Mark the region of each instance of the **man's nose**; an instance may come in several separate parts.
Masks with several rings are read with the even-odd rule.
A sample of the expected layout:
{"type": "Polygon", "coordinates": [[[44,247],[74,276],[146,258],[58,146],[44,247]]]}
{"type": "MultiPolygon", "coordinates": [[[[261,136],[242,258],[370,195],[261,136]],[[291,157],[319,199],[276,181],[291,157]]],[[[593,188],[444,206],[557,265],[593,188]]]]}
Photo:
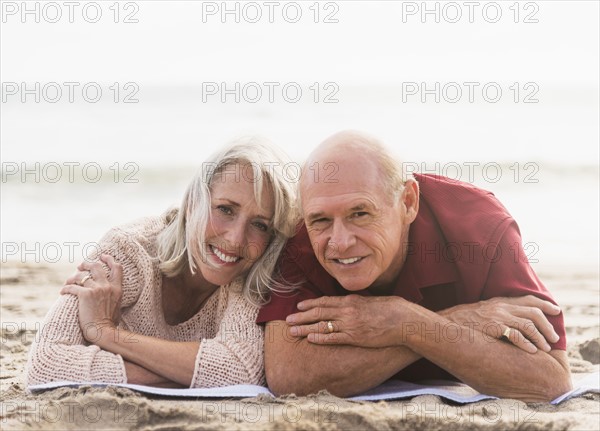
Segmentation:
{"type": "Polygon", "coordinates": [[[352,230],[348,228],[344,222],[340,221],[334,221],[332,229],[332,233],[328,245],[332,250],[335,254],[344,252],[354,245],[356,243],[356,239],[352,230]]]}

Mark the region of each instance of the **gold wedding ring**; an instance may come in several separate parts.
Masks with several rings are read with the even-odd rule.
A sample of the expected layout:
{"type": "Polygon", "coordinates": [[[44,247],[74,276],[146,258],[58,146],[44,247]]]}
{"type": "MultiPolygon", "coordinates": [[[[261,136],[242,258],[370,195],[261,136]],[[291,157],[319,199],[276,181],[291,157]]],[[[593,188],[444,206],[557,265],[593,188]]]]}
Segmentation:
{"type": "Polygon", "coordinates": [[[83,286],[85,282],[89,279],[92,279],[92,277],[91,273],[88,273],[87,275],[83,277],[79,284],[82,286],[83,286]]]}
{"type": "Polygon", "coordinates": [[[335,332],[335,331],[332,321],[327,321],[327,327],[328,333],[332,333],[335,332]]]}
{"type": "Polygon", "coordinates": [[[509,327],[507,327],[502,334],[502,338],[507,339],[505,340],[510,340],[510,336],[509,338],[511,332],[511,328],[509,327]]]}

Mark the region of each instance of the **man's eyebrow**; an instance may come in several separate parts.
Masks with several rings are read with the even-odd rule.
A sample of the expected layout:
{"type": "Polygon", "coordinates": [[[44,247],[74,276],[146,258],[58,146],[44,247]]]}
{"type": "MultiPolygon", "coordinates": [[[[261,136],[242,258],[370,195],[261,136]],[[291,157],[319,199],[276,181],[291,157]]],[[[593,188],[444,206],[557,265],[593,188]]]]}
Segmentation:
{"type": "MultiPolygon", "coordinates": [[[[375,206],[367,202],[362,202],[355,205],[347,210],[349,212],[353,212],[362,211],[366,209],[375,209],[375,206]]],[[[305,218],[310,222],[311,222],[324,216],[326,212],[320,211],[316,211],[318,212],[309,213],[307,217],[305,218]]]]}
{"type": "Polygon", "coordinates": [[[354,205],[354,206],[349,209],[349,212],[370,211],[373,212],[378,212],[380,207],[373,202],[369,201],[364,201],[354,205]]]}
{"type": "Polygon", "coordinates": [[[317,211],[319,212],[314,212],[309,214],[307,217],[307,218],[309,221],[313,221],[317,219],[322,217],[324,214],[324,212],[322,211],[317,211]]]}

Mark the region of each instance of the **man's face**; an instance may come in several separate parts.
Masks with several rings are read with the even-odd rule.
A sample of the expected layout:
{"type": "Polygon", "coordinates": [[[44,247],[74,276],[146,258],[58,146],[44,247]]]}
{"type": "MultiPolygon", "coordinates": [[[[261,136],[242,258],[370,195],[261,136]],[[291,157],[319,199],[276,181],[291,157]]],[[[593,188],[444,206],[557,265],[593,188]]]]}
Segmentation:
{"type": "Polygon", "coordinates": [[[414,217],[407,221],[405,205],[402,198],[396,203],[388,196],[375,162],[353,155],[342,155],[334,158],[337,172],[328,179],[307,176],[302,182],[302,202],[306,226],[314,251],[319,262],[346,290],[357,291],[372,287],[384,286],[393,281],[402,268],[405,254],[402,246],[407,240],[408,227],[414,217]]]}

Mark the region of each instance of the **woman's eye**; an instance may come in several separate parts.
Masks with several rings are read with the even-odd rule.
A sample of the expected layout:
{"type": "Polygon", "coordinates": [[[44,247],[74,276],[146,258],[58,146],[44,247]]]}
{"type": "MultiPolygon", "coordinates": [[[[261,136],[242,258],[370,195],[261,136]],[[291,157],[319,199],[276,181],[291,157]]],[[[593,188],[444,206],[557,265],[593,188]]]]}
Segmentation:
{"type": "Polygon", "coordinates": [[[232,215],[233,213],[232,209],[230,207],[222,205],[217,206],[217,208],[219,211],[226,215],[232,215]]]}

